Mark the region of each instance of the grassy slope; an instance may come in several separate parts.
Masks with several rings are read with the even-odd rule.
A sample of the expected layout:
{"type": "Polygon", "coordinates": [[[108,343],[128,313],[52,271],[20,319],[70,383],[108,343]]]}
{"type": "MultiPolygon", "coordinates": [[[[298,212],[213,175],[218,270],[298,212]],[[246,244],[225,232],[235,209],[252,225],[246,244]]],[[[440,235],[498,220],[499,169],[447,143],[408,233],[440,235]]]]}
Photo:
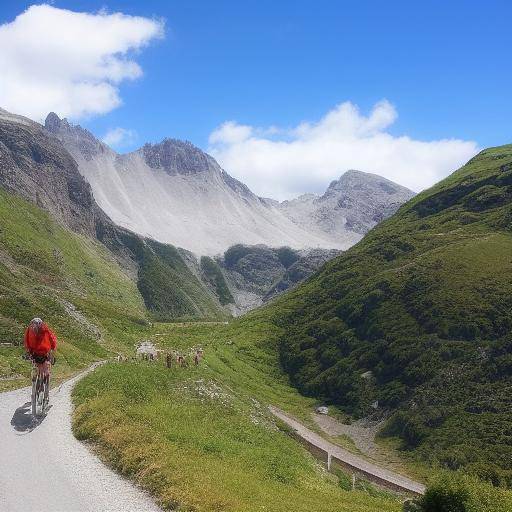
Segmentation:
{"type": "Polygon", "coordinates": [[[156,319],[164,321],[182,319],[218,319],[228,317],[214,297],[196,277],[188,267],[175,247],[147,239],[144,242],[138,237],[130,233],[124,236],[124,242],[134,253],[140,266],[137,285],[147,308],[156,319]]]}
{"type": "Polygon", "coordinates": [[[269,313],[286,334],[281,337],[281,358],[296,385],[306,394],[327,398],[352,414],[363,415],[375,399],[386,408],[398,410],[389,423],[387,434],[400,436],[404,448],[411,449],[424,460],[453,469],[464,468],[496,483],[512,484],[512,439],[508,427],[512,419],[510,392],[512,384],[512,195],[512,145],[486,150],[446,180],[407,203],[397,214],[374,229],[356,246],[325,266],[315,277],[273,305],[269,313]],[[360,377],[369,369],[373,378],[360,377]]]}
{"type": "Polygon", "coordinates": [[[221,304],[225,305],[234,303],[234,299],[230,291],[224,276],[220,267],[214,259],[206,256],[202,256],[200,261],[201,269],[205,280],[215,292],[218,297],[221,304]]]}
{"type": "Polygon", "coordinates": [[[74,398],[77,405],[74,428],[78,438],[96,441],[100,453],[114,466],[155,494],[164,506],[181,510],[213,511],[218,510],[238,512],[264,510],[279,512],[284,510],[305,511],[398,511],[401,507],[396,499],[373,492],[345,491],[335,477],[325,474],[299,444],[277,429],[266,411],[266,404],[273,403],[301,415],[315,403],[299,395],[289,384],[279,365],[277,349],[277,330],[258,312],[231,325],[155,325],[152,337],[160,346],[188,353],[190,347],[203,346],[206,358],[200,367],[165,369],[161,364],[127,363],[106,365],[81,381],[74,390],[74,398]]]}
{"type": "Polygon", "coordinates": [[[123,273],[108,251],[103,246],[84,237],[73,234],[59,226],[43,211],[25,201],[0,190],[0,342],[14,344],[0,347],[0,389],[19,386],[27,382],[29,365],[19,358],[23,350],[20,346],[25,326],[33,316],[43,316],[55,330],[59,338],[58,363],[55,368],[56,376],[64,376],[93,360],[107,356],[107,350],[131,350],[133,342],[142,335],[147,328],[146,312],[141,298],[133,281],[123,273]],[[66,302],[73,304],[89,323],[99,327],[99,335],[94,327],[74,318],[67,310],[66,302]]]}

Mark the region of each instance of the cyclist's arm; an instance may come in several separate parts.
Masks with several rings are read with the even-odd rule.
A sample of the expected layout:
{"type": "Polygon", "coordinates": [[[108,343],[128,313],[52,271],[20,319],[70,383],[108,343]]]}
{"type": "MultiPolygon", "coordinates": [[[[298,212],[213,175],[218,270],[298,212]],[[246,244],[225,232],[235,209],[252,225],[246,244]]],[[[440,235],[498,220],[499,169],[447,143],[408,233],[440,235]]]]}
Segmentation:
{"type": "Polygon", "coordinates": [[[51,350],[54,351],[56,350],[57,344],[57,340],[56,336],[53,331],[49,330],[50,341],[51,345],[51,350]]]}
{"type": "Polygon", "coordinates": [[[29,330],[30,329],[26,329],[24,337],[24,346],[27,353],[30,353],[30,350],[28,342],[29,330]]]}

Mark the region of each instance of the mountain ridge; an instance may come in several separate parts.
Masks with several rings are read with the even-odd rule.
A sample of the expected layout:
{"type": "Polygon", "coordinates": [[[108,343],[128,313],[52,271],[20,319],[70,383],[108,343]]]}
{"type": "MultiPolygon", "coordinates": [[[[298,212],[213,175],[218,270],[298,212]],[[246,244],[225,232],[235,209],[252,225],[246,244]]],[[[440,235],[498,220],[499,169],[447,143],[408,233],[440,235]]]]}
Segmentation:
{"type": "MultiPolygon", "coordinates": [[[[328,204],[325,197],[321,208],[309,208],[307,212],[296,211],[290,206],[257,196],[245,185],[231,176],[209,155],[190,143],[168,138],[156,144],[146,144],[131,153],[118,154],[100,141],[93,142],[94,136],[82,128],[70,124],[51,113],[46,128],[61,140],[77,161],[81,173],[91,184],[95,198],[107,214],[121,226],[164,243],[171,243],[200,255],[216,256],[237,244],[254,245],[263,244],[272,247],[288,246],[297,249],[346,249],[358,241],[365,232],[378,222],[372,218],[379,214],[383,218],[393,211],[392,205],[402,203],[414,194],[410,191],[394,183],[395,196],[383,204],[377,201],[371,216],[362,218],[354,211],[350,218],[345,215],[351,208],[340,209],[328,204]],[[311,209],[317,214],[317,221],[309,222],[305,220],[311,209]]],[[[365,208],[370,208],[367,200],[365,208]]]]}
{"type": "MultiPolygon", "coordinates": [[[[39,124],[22,117],[4,112],[0,112],[0,186],[7,192],[21,197],[49,213],[62,226],[91,240],[101,242],[117,262],[121,271],[127,274],[137,285],[148,311],[160,318],[197,317],[224,317],[225,313],[217,299],[194,274],[185,261],[186,255],[180,249],[160,244],[116,225],[96,203],[91,186],[80,173],[76,162],[61,142],[39,124]]],[[[83,144],[82,129],[74,129],[75,137],[88,156],[92,154],[91,143],[96,151],[107,152],[101,143],[96,143],[94,137],[86,137],[87,146],[83,144]]],[[[55,126],[57,119],[49,118],[50,127],[55,126]]]]}

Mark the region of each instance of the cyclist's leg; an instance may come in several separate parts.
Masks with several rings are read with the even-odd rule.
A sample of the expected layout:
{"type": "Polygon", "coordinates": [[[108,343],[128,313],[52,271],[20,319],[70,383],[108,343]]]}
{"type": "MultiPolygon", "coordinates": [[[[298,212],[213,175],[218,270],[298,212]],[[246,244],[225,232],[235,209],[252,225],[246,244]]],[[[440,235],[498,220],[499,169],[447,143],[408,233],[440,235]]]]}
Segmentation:
{"type": "Polygon", "coordinates": [[[31,406],[31,411],[33,416],[36,416],[37,410],[37,401],[38,375],[39,375],[37,366],[33,363],[32,376],[32,383],[31,406]]]}

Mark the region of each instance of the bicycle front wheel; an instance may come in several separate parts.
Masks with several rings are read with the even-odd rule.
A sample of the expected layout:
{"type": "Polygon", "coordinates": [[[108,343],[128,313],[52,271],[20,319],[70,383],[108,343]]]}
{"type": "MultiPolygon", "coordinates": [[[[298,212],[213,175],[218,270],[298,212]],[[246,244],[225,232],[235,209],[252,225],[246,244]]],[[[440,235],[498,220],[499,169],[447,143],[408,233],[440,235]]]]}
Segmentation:
{"type": "Polygon", "coordinates": [[[48,376],[44,378],[43,385],[43,394],[42,409],[41,414],[43,415],[47,413],[49,402],[49,389],[50,387],[49,376],[48,376]]]}

